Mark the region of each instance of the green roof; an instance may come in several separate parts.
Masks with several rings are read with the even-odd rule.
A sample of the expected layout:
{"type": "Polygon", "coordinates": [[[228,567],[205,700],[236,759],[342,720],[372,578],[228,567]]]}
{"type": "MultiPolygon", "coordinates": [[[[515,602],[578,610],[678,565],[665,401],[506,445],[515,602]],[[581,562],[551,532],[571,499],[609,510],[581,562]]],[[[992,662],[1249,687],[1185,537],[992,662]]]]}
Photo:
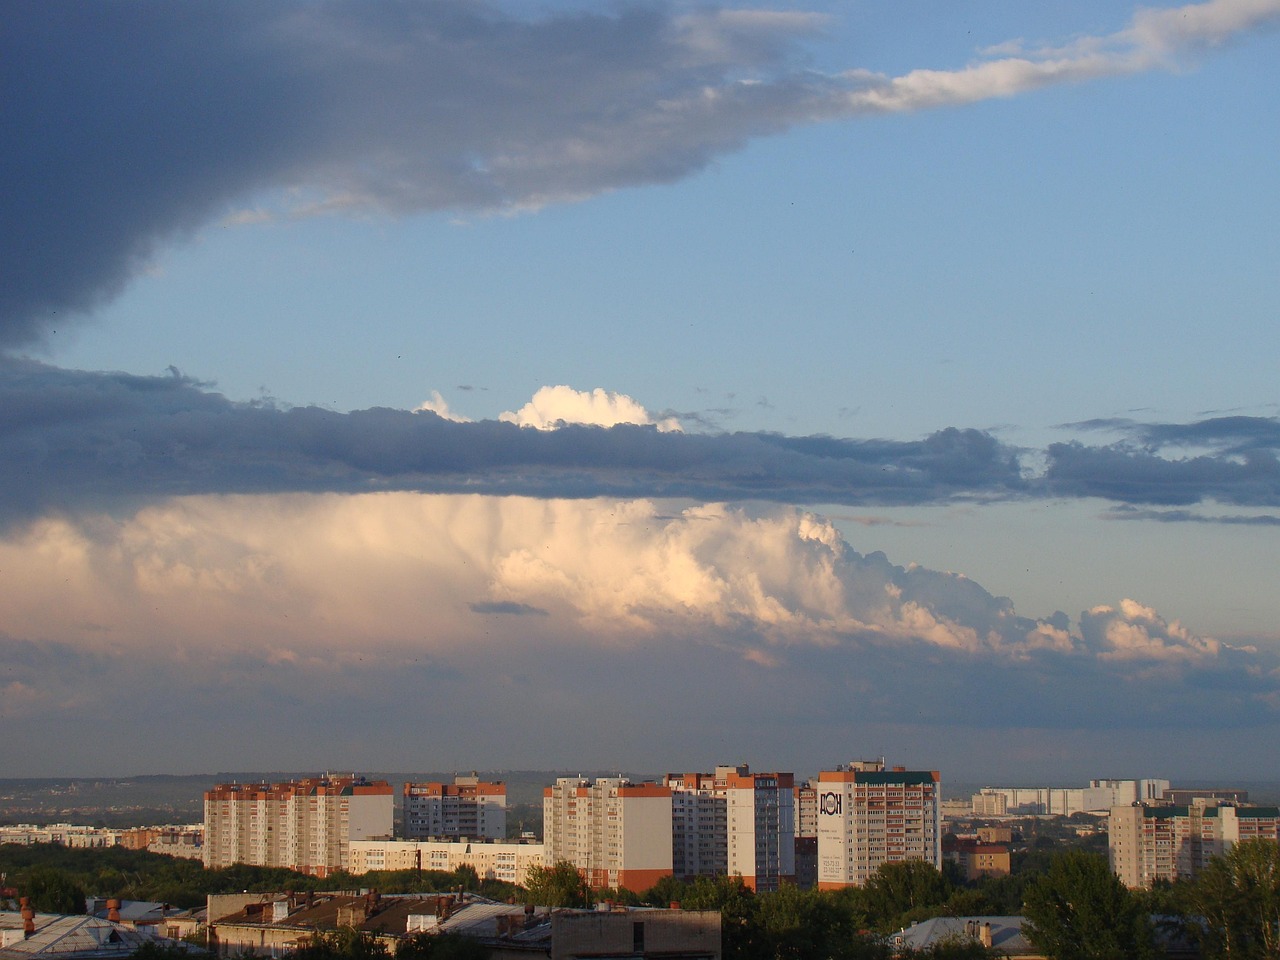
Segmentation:
{"type": "Polygon", "coordinates": [[[934,773],[929,771],[914,771],[882,772],[856,771],[855,776],[855,782],[862,784],[911,784],[934,783],[937,779],[934,773]]]}

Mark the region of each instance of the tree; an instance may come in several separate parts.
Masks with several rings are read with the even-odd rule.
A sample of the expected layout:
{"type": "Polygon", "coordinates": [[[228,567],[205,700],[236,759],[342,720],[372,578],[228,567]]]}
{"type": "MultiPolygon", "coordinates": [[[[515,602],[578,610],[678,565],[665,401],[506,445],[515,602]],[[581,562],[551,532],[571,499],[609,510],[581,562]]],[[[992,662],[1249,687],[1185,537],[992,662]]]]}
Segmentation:
{"type": "Polygon", "coordinates": [[[395,952],[395,960],[486,960],[491,951],[475,938],[451,933],[420,933],[399,942],[395,952]]]}
{"type": "Polygon", "coordinates": [[[23,894],[30,898],[31,905],[36,911],[59,914],[84,914],[86,907],[86,896],[84,890],[67,874],[57,869],[42,867],[30,870],[19,887],[23,894]]]}
{"type": "Polygon", "coordinates": [[[593,903],[592,892],[585,879],[574,864],[562,860],[549,867],[535,866],[529,868],[526,879],[526,902],[551,907],[587,907],[593,903]]]}
{"type": "Polygon", "coordinates": [[[373,934],[350,927],[345,927],[336,930],[316,933],[305,943],[297,948],[291,955],[291,960],[385,960],[388,955],[387,945],[373,934]]]}
{"type": "Polygon", "coordinates": [[[1191,911],[1202,919],[1202,924],[1190,925],[1190,932],[1200,943],[1207,957],[1222,960],[1272,960],[1280,957],[1280,844],[1267,839],[1252,839],[1236,843],[1225,856],[1214,857],[1196,880],[1190,893],[1191,911]]]}
{"type": "Polygon", "coordinates": [[[1154,953],[1153,933],[1149,919],[1140,902],[1115,876],[1104,856],[1078,851],[1068,851],[1055,855],[1046,873],[1028,884],[1023,911],[1023,932],[1034,945],[1053,960],[1127,960],[1152,957],[1154,953]]]}
{"type": "Polygon", "coordinates": [[[908,860],[883,864],[868,879],[862,890],[862,901],[871,920],[880,929],[886,931],[898,929],[935,911],[930,910],[946,903],[952,894],[953,888],[938,869],[925,860],[908,860]]]}

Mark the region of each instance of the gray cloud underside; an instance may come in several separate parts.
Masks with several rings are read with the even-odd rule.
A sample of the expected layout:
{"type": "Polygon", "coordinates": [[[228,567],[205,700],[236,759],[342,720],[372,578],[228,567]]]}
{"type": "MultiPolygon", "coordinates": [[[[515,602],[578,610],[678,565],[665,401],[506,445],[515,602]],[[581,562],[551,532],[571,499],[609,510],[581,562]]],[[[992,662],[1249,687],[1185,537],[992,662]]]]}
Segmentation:
{"type": "Polygon", "coordinates": [[[918,503],[977,494],[1010,496],[1024,488],[1015,458],[993,438],[976,430],[947,429],[913,442],[789,438],[757,433],[710,435],[662,433],[653,428],[621,425],[609,429],[570,425],[548,432],[495,421],[456,423],[425,412],[373,409],[344,414],[311,407],[288,409],[232,402],[181,376],[155,377],[65,371],[31,361],[0,360],[0,489],[9,517],[115,498],[202,493],[247,492],[415,490],[566,497],[647,496],[847,503],[918,503]]]}
{"type": "Polygon", "coordinates": [[[172,240],[268,190],[301,188],[320,210],[358,208],[400,213],[441,209],[514,210],[585,197],[622,186],[670,182],[752,138],[832,114],[834,81],[793,68],[797,34],[813,32],[815,20],[801,15],[763,20],[677,17],[661,7],[631,7],[614,14],[573,13],[527,21],[470,0],[387,2],[170,3],[165,0],[5,4],[5,28],[0,34],[0,130],[5,189],[0,197],[0,258],[7,278],[0,288],[0,345],[35,341],[45,327],[114,295],[162,243],[172,240]],[[740,83],[748,73],[769,82],[740,83]]]}
{"type": "MultiPolygon", "coordinates": [[[[1280,506],[1280,476],[1274,448],[1174,460],[1121,444],[1101,448],[1061,443],[1049,447],[1046,475],[1027,479],[1017,452],[980,430],[947,428],[919,441],[787,437],[768,433],[696,434],[662,433],[651,427],[566,426],[550,432],[493,421],[455,423],[428,413],[375,408],[345,414],[313,407],[288,408],[232,401],[181,375],[154,377],[64,370],[35,361],[0,358],[0,516],[11,523],[43,513],[179,494],[405,490],[567,497],[683,497],[714,501],[755,499],[795,503],[910,505],[968,499],[1002,499],[1037,496],[1096,496],[1135,505],[1187,505],[1209,499],[1240,505],[1280,506]]],[[[1258,417],[1253,431],[1262,436],[1277,423],[1258,417]]],[[[1187,429],[1202,435],[1210,428],[1192,423],[1187,429]]]]}
{"type": "Polygon", "coordinates": [[[357,0],[174,3],[167,0],[5,2],[0,40],[0,170],[6,188],[0,192],[0,347],[37,342],[45,330],[114,296],[157,250],[239,205],[288,197],[289,215],[348,210],[400,213],[439,210],[516,211],[585,198],[616,188],[672,182],[755,139],[806,124],[873,114],[957,106],[1049,86],[1176,66],[1181,51],[1202,51],[1280,17],[1278,0],[1226,0],[1137,13],[1128,27],[1108,36],[1082,38],[1060,49],[1014,50],[952,70],[917,69],[894,78],[855,68],[828,75],[805,68],[802,39],[821,30],[822,17],[802,13],[638,5],[525,19],[479,0],[361,2],[357,0]]]}
{"type": "Polygon", "coordinates": [[[1049,462],[1045,480],[1051,488],[1066,495],[1093,496],[1124,502],[1161,505],[1188,505],[1209,499],[1242,506],[1272,506],[1280,504],[1280,419],[1261,417],[1232,416],[1211,418],[1186,424],[1142,423],[1129,420],[1096,420],[1068,426],[1078,429],[1121,432],[1126,438],[1108,446],[1092,447],[1076,442],[1053,444],[1048,448],[1049,462]],[[1173,458],[1167,455],[1191,450],[1208,451],[1198,455],[1173,458]]]}
{"type": "Polygon", "coordinates": [[[1135,520],[1154,521],[1166,523],[1187,523],[1218,524],[1232,526],[1280,526],[1280,516],[1272,514],[1248,515],[1204,515],[1181,509],[1162,510],[1142,509],[1130,506],[1124,506],[1116,508],[1104,515],[1105,520],[1135,520]]]}

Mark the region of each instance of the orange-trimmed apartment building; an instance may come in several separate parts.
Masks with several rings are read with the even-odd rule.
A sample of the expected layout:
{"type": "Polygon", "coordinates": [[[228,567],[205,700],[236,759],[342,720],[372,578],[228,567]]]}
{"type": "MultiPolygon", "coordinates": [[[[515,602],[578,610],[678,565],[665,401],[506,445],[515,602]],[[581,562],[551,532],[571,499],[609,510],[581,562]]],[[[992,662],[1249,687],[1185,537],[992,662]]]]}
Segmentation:
{"type": "Polygon", "coordinates": [[[714,773],[667,774],[662,783],[672,790],[673,816],[673,873],[683,879],[703,875],[739,875],[747,886],[756,891],[776,891],[781,883],[795,881],[795,794],[793,773],[752,773],[746,764],[735,766],[717,766],[714,773]]]}
{"type": "Polygon", "coordinates": [[[394,791],[387,781],[371,781],[353,775],[345,777],[318,777],[273,784],[221,784],[204,793],[205,831],[203,862],[209,868],[222,868],[236,863],[283,867],[322,877],[349,866],[349,841],[392,836],[394,791]]]}
{"type": "Polygon", "coordinates": [[[404,834],[406,839],[417,840],[446,838],[503,840],[506,836],[506,785],[502,782],[482,782],[475,774],[468,776],[456,776],[452,784],[440,782],[408,783],[403,784],[404,834]]]}
{"type": "Polygon", "coordinates": [[[836,770],[820,772],[817,783],[818,831],[818,889],[834,889],[861,885],[884,864],[916,859],[926,861],[941,869],[940,820],[939,816],[940,778],[938,771],[909,771],[897,766],[887,771],[883,760],[853,762],[836,770]]]}
{"type": "Polygon", "coordinates": [[[663,877],[672,875],[672,790],[658,783],[637,783],[621,778],[558,778],[553,786],[544,789],[544,856],[548,866],[563,861],[574,864],[594,889],[623,887],[637,892],[646,890],[663,877]]]}

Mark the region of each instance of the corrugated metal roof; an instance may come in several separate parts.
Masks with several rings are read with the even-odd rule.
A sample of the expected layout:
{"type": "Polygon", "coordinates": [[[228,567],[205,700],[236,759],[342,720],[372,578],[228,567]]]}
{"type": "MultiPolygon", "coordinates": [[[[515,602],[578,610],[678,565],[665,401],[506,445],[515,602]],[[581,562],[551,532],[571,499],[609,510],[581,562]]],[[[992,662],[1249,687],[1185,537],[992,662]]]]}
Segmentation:
{"type": "MultiPolygon", "coordinates": [[[[121,924],[90,916],[68,916],[45,914],[36,914],[35,919],[36,930],[31,936],[0,949],[0,957],[4,960],[27,960],[38,957],[73,958],[114,957],[131,955],[142,943],[150,942],[155,938],[121,924]]],[[[11,929],[22,929],[22,917],[17,913],[0,914],[0,927],[11,929]]]]}

